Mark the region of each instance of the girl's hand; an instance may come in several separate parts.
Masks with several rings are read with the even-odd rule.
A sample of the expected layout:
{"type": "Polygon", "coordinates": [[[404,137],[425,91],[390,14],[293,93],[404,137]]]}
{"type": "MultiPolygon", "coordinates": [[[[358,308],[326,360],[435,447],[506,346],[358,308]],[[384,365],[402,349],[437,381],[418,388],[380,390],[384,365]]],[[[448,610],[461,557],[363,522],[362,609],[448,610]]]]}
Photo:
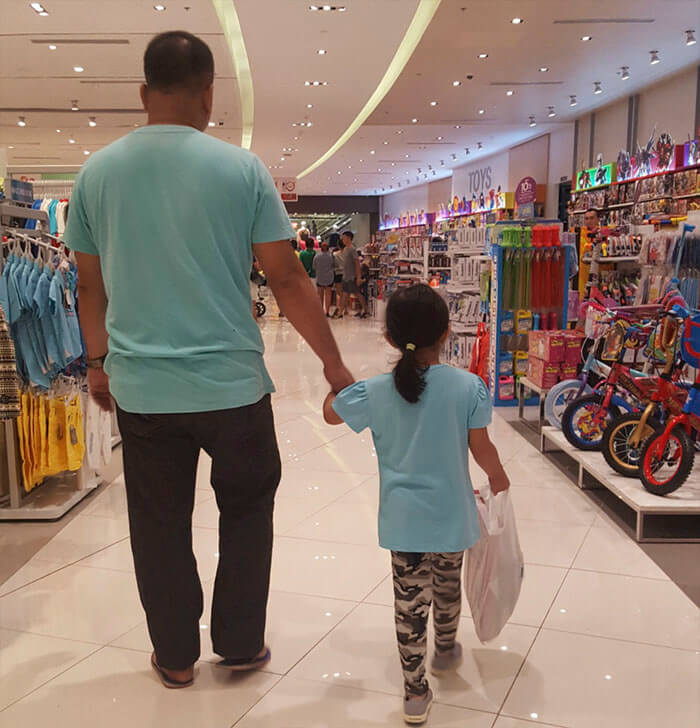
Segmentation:
{"type": "Polygon", "coordinates": [[[508,490],[510,487],[510,482],[504,470],[498,476],[489,478],[489,482],[492,494],[496,495],[501,492],[508,490]]]}

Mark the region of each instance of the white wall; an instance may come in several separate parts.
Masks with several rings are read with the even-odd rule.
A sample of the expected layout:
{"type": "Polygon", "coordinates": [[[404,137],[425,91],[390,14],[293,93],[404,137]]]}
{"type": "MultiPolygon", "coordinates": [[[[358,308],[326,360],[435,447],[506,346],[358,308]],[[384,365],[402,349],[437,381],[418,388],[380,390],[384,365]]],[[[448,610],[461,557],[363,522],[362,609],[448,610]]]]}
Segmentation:
{"type": "Polygon", "coordinates": [[[450,176],[430,183],[428,186],[428,211],[432,212],[436,212],[439,208],[441,204],[445,204],[452,199],[452,177],[450,176]]]}
{"type": "Polygon", "coordinates": [[[626,97],[595,111],[594,147],[593,152],[594,164],[598,154],[602,152],[604,163],[616,161],[619,152],[627,148],[628,97],[626,97]]]}
{"type": "Polygon", "coordinates": [[[352,216],[350,222],[347,227],[355,233],[354,243],[356,247],[362,247],[370,241],[370,214],[359,213],[352,216]]]}
{"type": "Polygon", "coordinates": [[[391,218],[398,217],[405,214],[409,211],[413,212],[414,210],[429,212],[428,197],[428,183],[382,196],[380,204],[380,220],[384,220],[387,215],[391,218]]]}
{"type": "Polygon", "coordinates": [[[453,170],[452,183],[452,196],[465,197],[470,201],[473,193],[478,197],[482,191],[486,197],[490,189],[497,189],[500,184],[503,191],[509,191],[508,184],[509,152],[505,151],[499,154],[483,158],[473,163],[458,167],[453,170]]]}
{"type": "Polygon", "coordinates": [[[645,90],[640,94],[638,122],[638,143],[644,147],[656,126],[656,133],[669,132],[676,143],[683,143],[688,140],[689,135],[694,138],[695,111],[697,91],[697,67],[692,67],[645,90]]]}
{"type": "Polygon", "coordinates": [[[547,181],[547,192],[545,210],[545,216],[549,218],[556,218],[558,210],[558,186],[563,176],[570,180],[573,172],[573,157],[574,123],[567,123],[550,133],[549,158],[549,167],[547,181]]]}
{"type": "Polygon", "coordinates": [[[549,156],[549,134],[545,134],[510,149],[509,157],[508,181],[506,190],[514,192],[520,180],[527,176],[533,177],[537,184],[545,184],[548,176],[549,156]]]}

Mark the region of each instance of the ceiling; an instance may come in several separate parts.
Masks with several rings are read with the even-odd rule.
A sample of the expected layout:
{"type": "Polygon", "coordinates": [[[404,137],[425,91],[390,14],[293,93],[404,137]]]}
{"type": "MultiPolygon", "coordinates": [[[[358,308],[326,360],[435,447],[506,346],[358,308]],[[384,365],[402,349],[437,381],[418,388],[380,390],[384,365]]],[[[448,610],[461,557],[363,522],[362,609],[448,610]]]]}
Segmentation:
{"type": "MultiPolygon", "coordinates": [[[[355,135],[329,160],[299,181],[302,194],[375,194],[445,176],[454,167],[533,137],[700,61],[700,45],[685,46],[685,29],[700,29],[698,0],[589,0],[585,5],[549,0],[444,0],[396,83],[355,135]],[[658,50],[661,62],[650,66],[649,50],[658,50]],[[630,79],[620,79],[620,66],[629,66],[630,79]],[[593,81],[601,81],[603,94],[593,95],[593,81]],[[576,94],[577,107],[569,107],[571,94],[576,94]],[[528,126],[529,115],[535,116],[537,127],[528,126]],[[548,107],[553,106],[557,116],[548,118],[548,107]],[[517,26],[510,22],[516,16],[525,20],[517,26]]],[[[94,151],[145,122],[138,97],[143,50],[154,33],[180,27],[202,36],[212,47],[216,64],[214,123],[209,133],[236,144],[241,142],[241,100],[231,54],[211,0],[163,0],[165,11],[155,11],[153,0],[45,0],[46,18],[38,15],[26,0],[0,0],[0,146],[8,146],[10,169],[30,171],[75,170],[94,151]],[[78,99],[79,112],[71,112],[71,100],[78,99]],[[18,116],[24,116],[28,126],[18,127],[18,116]],[[98,126],[87,125],[93,115],[98,126]]],[[[344,12],[311,11],[309,0],[234,0],[251,68],[255,102],[252,147],[276,176],[296,176],[320,158],[347,129],[379,84],[410,25],[421,0],[343,0],[344,12]],[[327,81],[325,86],[304,86],[307,80],[327,81]]]]}

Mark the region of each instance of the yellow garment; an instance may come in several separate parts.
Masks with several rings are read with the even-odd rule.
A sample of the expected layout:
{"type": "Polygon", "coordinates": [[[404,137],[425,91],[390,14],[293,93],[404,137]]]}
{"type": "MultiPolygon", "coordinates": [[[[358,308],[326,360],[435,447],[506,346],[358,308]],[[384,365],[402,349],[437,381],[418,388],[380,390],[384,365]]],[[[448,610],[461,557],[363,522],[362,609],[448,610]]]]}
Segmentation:
{"type": "Polygon", "coordinates": [[[66,419],[66,407],[63,398],[55,398],[50,400],[49,419],[49,434],[48,438],[49,460],[49,468],[52,473],[59,473],[68,470],[68,459],[66,443],[67,422],[66,419]]]}
{"type": "Polygon", "coordinates": [[[42,479],[51,473],[49,462],[49,439],[48,435],[49,417],[49,398],[43,395],[38,398],[39,410],[40,447],[41,461],[41,467],[42,479]]]}
{"type": "Polygon", "coordinates": [[[79,396],[75,396],[66,406],[66,415],[67,427],[66,440],[68,467],[69,471],[78,471],[81,467],[85,452],[85,440],[81,405],[79,396]]]}
{"type": "Polygon", "coordinates": [[[27,492],[31,490],[32,484],[32,468],[29,444],[29,415],[30,411],[29,396],[27,393],[22,393],[20,414],[17,420],[17,424],[22,471],[23,486],[27,492]]]}

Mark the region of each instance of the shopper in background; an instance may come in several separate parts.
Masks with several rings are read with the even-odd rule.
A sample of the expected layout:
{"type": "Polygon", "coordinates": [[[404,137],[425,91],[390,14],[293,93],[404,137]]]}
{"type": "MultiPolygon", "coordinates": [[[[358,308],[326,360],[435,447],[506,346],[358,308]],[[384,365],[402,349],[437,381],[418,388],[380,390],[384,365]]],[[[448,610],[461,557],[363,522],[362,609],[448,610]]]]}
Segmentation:
{"type": "Polygon", "coordinates": [[[321,302],[326,316],[329,316],[334,279],[334,261],[327,242],[323,242],[321,246],[320,252],[315,255],[312,264],[314,273],[316,277],[317,288],[321,302]]]}
{"type": "Polygon", "coordinates": [[[315,278],[315,273],[313,267],[313,261],[316,255],[312,238],[308,235],[305,240],[305,249],[300,252],[299,257],[304,269],[311,278],[315,278]]]}
{"type": "Polygon", "coordinates": [[[332,318],[342,318],[343,288],[344,250],[342,246],[336,248],[333,252],[334,272],[335,306],[336,308],[332,318]]]}
{"type": "Polygon", "coordinates": [[[357,252],[354,247],[354,234],[350,231],[345,231],[341,237],[342,243],[344,247],[343,260],[343,274],[342,289],[343,293],[341,317],[347,313],[349,308],[351,296],[354,296],[360,300],[362,311],[356,316],[364,318],[367,316],[367,305],[366,300],[360,292],[361,278],[361,271],[359,258],[357,252]]]}
{"type": "Polygon", "coordinates": [[[589,236],[594,235],[600,227],[599,212],[595,209],[588,209],[584,214],[584,226],[589,236]]]}
{"type": "Polygon", "coordinates": [[[363,253],[359,250],[358,255],[360,262],[361,281],[360,286],[360,292],[369,307],[369,282],[370,270],[363,253]]]}
{"type": "Polygon", "coordinates": [[[123,443],[131,542],[137,582],[154,648],[151,663],[166,687],[191,686],[200,652],[200,625],[204,599],[193,552],[191,523],[200,448],[212,457],[212,483],[220,512],[219,555],[210,625],[214,649],[223,659],[221,665],[233,671],[257,669],[270,659],[264,640],[273,534],[273,506],[281,471],[270,396],[274,388],[264,364],[262,338],[251,312],[249,281],[254,253],[271,288],[290,321],[321,359],[331,388],[337,392],[352,382],[309,281],[288,243],[295,234],[268,170],[255,155],[205,134],[212,110],[214,66],[210,49],[200,38],[177,30],[156,36],[148,45],[144,60],[146,82],[140,90],[149,123],[91,156],[78,177],[72,197],[65,240],[78,254],[81,317],[88,353],[90,393],[105,410],[116,400],[123,443]]]}
{"type": "Polygon", "coordinates": [[[392,373],[355,383],[337,395],[329,393],[324,404],[324,417],[329,424],[346,423],[356,432],[371,428],[380,465],[379,544],[392,552],[397,640],[405,682],[404,716],[408,723],[422,723],[427,717],[433,698],[425,673],[427,623],[432,601],[435,635],[435,649],[431,669],[436,676],[453,670],[462,658],[462,646],[456,641],[461,607],[461,574],[464,551],[474,545],[480,537],[479,519],[468,467],[467,441],[476,462],[487,473],[493,494],[509,489],[509,481],[486,429],[491,417],[490,397],[482,380],[469,372],[440,364],[440,352],[448,335],[449,313],[443,298],[427,285],[417,285],[394,293],[388,301],[386,316],[386,340],[402,354],[392,373]]]}

